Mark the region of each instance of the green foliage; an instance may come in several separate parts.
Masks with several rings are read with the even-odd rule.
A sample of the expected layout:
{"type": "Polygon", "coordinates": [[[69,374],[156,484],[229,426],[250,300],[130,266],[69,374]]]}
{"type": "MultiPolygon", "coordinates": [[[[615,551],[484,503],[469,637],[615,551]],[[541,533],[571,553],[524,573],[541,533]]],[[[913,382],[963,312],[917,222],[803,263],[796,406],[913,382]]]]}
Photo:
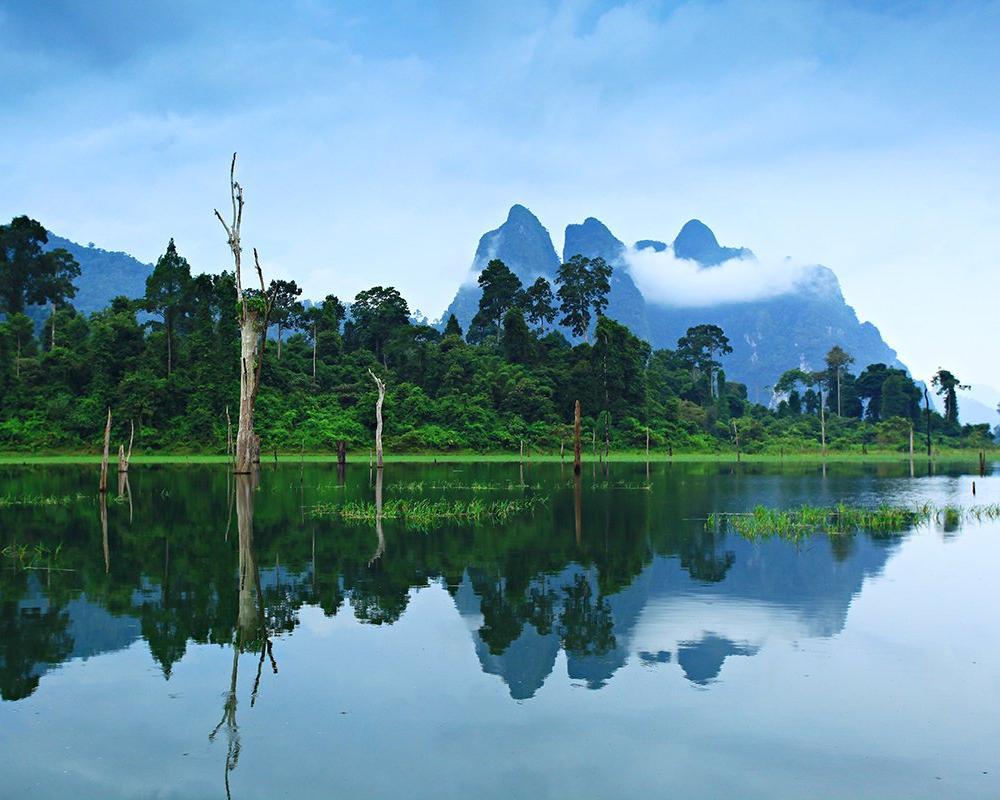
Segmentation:
{"type": "Polygon", "coordinates": [[[48,234],[41,224],[25,216],[13,218],[10,224],[0,226],[0,312],[8,314],[21,313],[30,305],[59,304],[76,295],[73,280],[80,275],[79,265],[66,250],[58,248],[48,252],[43,251],[42,246],[48,242],[48,234]]]}
{"type": "MultiPolygon", "coordinates": [[[[829,374],[788,370],[775,385],[776,408],[751,404],[744,385],[726,381],[720,358],[731,350],[725,332],[714,324],[690,327],[675,349],[653,350],[625,326],[603,315],[610,269],[599,259],[572,258],[560,271],[559,301],[576,337],[593,333],[593,342],[571,343],[552,325],[551,287],[542,279],[525,289],[501,261],[492,262],[484,272],[481,312],[466,342],[455,319],[449,320],[444,332],[410,321],[408,305],[395,288],[377,286],[357,294],[349,311],[331,294],[320,304],[299,304],[295,282],[273,282],[274,326],[296,330],[282,342],[282,359],[265,357],[255,422],[265,451],[335,453],[338,441],[366,454],[373,440],[375,391],[367,371],[375,366],[387,381],[384,440],[387,452],[510,451],[557,451],[570,440],[574,401],[581,401],[589,452],[594,438],[615,448],[644,449],[647,432],[653,452],[732,453],[738,433],[742,453],[818,452],[820,439],[819,399],[814,386],[829,383],[829,374]]],[[[113,446],[126,439],[130,421],[136,425],[137,449],[225,453],[228,418],[236,420],[239,382],[238,305],[250,306],[262,318],[265,296],[251,289],[238,299],[233,274],[193,274],[171,240],[147,282],[147,297],[134,301],[117,296],[109,306],[86,317],[64,304],[50,319],[41,342],[29,317],[12,311],[0,324],[0,451],[98,450],[107,408],[113,409],[113,446]]],[[[842,416],[826,415],[827,441],[831,452],[858,452],[870,445],[907,450],[911,425],[922,436],[929,418],[919,410],[920,390],[904,372],[876,363],[853,376],[846,354],[838,358],[842,416]]],[[[986,447],[988,430],[957,424],[932,412],[929,420],[936,445],[986,447]]],[[[958,387],[958,379],[942,370],[938,384],[943,393],[958,387]]]]}
{"type": "Polygon", "coordinates": [[[557,293],[560,304],[560,312],[564,315],[560,323],[569,328],[574,336],[588,338],[592,315],[601,316],[607,307],[612,269],[601,257],[590,259],[578,254],[560,266],[555,280],[559,287],[557,293]]]}

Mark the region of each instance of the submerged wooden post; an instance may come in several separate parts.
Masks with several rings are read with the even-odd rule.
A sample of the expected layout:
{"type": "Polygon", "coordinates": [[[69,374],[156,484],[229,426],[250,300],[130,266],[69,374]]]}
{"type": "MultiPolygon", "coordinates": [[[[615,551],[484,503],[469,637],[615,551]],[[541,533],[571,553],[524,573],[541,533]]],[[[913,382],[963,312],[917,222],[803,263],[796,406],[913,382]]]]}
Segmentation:
{"type": "Polygon", "coordinates": [[[346,464],[346,440],[338,440],[336,444],[337,448],[337,462],[340,467],[346,464]]]}
{"type": "Polygon", "coordinates": [[[574,473],[579,475],[581,470],[581,409],[580,400],[575,401],[574,420],[574,473]]]}
{"type": "Polygon", "coordinates": [[[110,437],[112,418],[111,411],[109,407],[104,436],[103,454],[101,467],[99,491],[103,494],[107,492],[107,481],[109,454],[110,437]]]}
{"type": "Polygon", "coordinates": [[[650,441],[650,430],[648,426],[646,428],[646,462],[649,463],[650,441]]]}
{"type": "Polygon", "coordinates": [[[737,424],[735,420],[732,420],[732,424],[735,441],[737,459],[737,463],[741,461],[741,452],[740,447],[739,432],[737,424]]]}
{"type": "Polygon", "coordinates": [[[383,424],[382,411],[385,393],[385,383],[375,375],[373,371],[369,369],[369,373],[375,382],[378,390],[378,399],[376,403],[376,433],[375,438],[376,460],[376,466],[380,471],[383,467],[383,459],[382,436],[383,424]]]}

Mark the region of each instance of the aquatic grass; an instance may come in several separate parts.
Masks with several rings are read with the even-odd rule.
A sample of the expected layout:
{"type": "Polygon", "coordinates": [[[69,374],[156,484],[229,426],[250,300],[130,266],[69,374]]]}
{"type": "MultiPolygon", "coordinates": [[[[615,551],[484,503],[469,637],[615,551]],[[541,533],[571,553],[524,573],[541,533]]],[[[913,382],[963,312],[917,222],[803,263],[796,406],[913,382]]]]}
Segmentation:
{"type": "Polygon", "coordinates": [[[0,508],[25,507],[41,507],[64,506],[92,498],[92,495],[81,493],[58,495],[8,495],[0,496],[0,508]]]}
{"type": "Polygon", "coordinates": [[[428,490],[433,491],[458,491],[485,492],[522,490],[527,489],[538,490],[542,488],[540,483],[530,484],[515,481],[497,482],[480,482],[476,481],[465,483],[458,481],[429,482],[423,481],[410,481],[389,484],[385,487],[387,491],[402,493],[420,493],[428,490]]]}
{"type": "MultiPolygon", "coordinates": [[[[542,497],[497,500],[488,502],[480,499],[464,500],[415,500],[399,499],[387,500],[382,504],[382,520],[399,520],[408,525],[426,527],[434,523],[454,520],[503,522],[516,515],[532,511],[545,502],[542,497]]],[[[351,501],[339,504],[320,504],[310,508],[310,514],[315,517],[337,517],[352,522],[375,523],[377,515],[376,503],[368,501],[351,501]]]]}
{"type": "Polygon", "coordinates": [[[714,530],[724,526],[747,539],[757,539],[774,537],[796,539],[818,532],[830,534],[847,534],[863,531],[884,534],[902,533],[916,526],[934,521],[947,527],[955,527],[965,520],[986,521],[1000,518],[1000,504],[964,507],[952,506],[936,507],[930,504],[911,506],[894,506],[886,504],[873,507],[851,506],[842,503],[832,507],[805,506],[789,510],[774,509],[759,505],[748,513],[713,513],[706,520],[705,527],[714,530]]]}

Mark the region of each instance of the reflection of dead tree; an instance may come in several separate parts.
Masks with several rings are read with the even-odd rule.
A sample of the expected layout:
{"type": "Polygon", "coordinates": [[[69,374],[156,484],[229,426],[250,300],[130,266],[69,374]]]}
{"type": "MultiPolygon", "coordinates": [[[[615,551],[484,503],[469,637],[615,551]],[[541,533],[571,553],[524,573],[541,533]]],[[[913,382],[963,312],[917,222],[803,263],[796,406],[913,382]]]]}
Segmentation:
{"type": "Polygon", "coordinates": [[[383,472],[380,468],[377,472],[375,487],[376,521],[377,548],[375,552],[369,560],[368,565],[369,569],[384,553],[386,544],[382,525],[383,513],[383,472]]]}
{"type": "Polygon", "coordinates": [[[269,659],[274,673],[278,671],[267,629],[259,571],[253,543],[253,497],[254,485],[252,476],[237,474],[232,498],[236,511],[239,540],[238,549],[238,603],[237,622],[233,645],[233,662],[229,689],[224,703],[222,719],[208,738],[213,742],[219,731],[225,728],[227,737],[227,752],[225,770],[226,797],[230,797],[229,772],[237,767],[240,750],[239,730],[236,717],[237,703],[237,682],[240,653],[260,651],[256,674],[251,694],[251,708],[256,700],[265,656],[269,659]]]}
{"type": "Polygon", "coordinates": [[[106,492],[99,493],[100,518],[102,529],[102,540],[106,574],[108,574],[110,569],[110,558],[108,528],[108,520],[106,492]]]}
{"type": "Polygon", "coordinates": [[[236,718],[237,702],[237,683],[239,650],[234,648],[230,687],[226,695],[222,717],[217,725],[209,735],[209,741],[213,742],[220,730],[225,726],[227,739],[227,752],[225,764],[225,781],[226,797],[230,799],[229,773],[237,766],[240,752],[240,741],[239,730],[236,718]]]}
{"type": "Polygon", "coordinates": [[[118,498],[127,498],[129,509],[129,525],[133,520],[133,504],[128,474],[127,472],[119,472],[118,477],[118,498]]]}
{"type": "Polygon", "coordinates": [[[580,546],[582,538],[582,479],[578,472],[574,477],[574,514],[575,536],[576,544],[580,546]]]}

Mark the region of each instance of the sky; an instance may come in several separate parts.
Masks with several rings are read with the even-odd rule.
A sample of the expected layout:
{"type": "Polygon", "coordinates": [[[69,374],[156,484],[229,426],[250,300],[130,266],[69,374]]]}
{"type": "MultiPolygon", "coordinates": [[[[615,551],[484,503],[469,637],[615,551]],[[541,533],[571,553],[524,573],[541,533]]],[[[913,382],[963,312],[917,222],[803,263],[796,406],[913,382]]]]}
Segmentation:
{"type": "Polygon", "coordinates": [[[376,283],[396,285],[416,310],[437,317],[467,275],[479,236],[500,224],[513,203],[526,204],[549,229],[560,253],[564,226],[596,215],[622,240],[672,239],[686,219],[700,218],[728,245],[750,247],[766,262],[822,263],[837,272],[846,297],[862,318],[874,322],[918,378],[945,365],[969,383],[999,385],[1000,337],[995,333],[1000,249],[1000,2],[690,0],[686,2],[402,0],[265,2],[5,0],[0,15],[0,220],[27,213],[62,236],[155,261],[171,236],[196,270],[217,271],[230,265],[225,237],[211,210],[228,202],[227,165],[236,150],[247,201],[243,242],[259,249],[267,277],[295,278],[311,298],[332,292],[345,299],[376,283]]]}

